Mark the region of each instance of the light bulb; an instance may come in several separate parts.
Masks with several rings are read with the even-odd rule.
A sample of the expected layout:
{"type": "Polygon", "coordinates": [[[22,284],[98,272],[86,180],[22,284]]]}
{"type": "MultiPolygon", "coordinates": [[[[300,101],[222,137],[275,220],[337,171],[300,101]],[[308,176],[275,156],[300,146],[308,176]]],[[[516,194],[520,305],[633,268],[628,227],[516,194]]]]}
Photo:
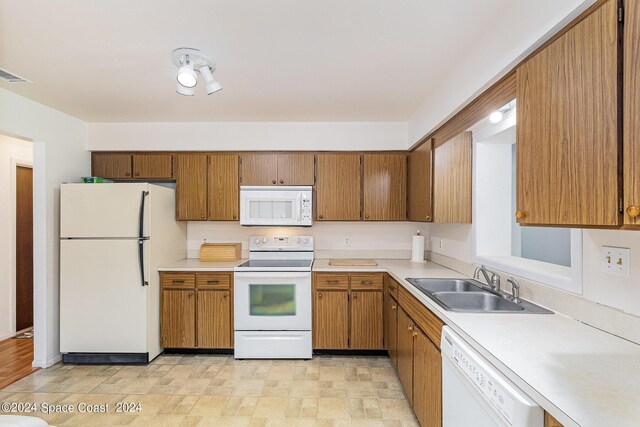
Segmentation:
{"type": "Polygon", "coordinates": [[[177,77],[178,82],[183,86],[187,88],[192,88],[196,86],[197,82],[197,75],[192,66],[193,65],[184,65],[180,67],[177,77]]]}
{"type": "Polygon", "coordinates": [[[503,117],[503,113],[499,111],[495,111],[491,113],[489,117],[490,122],[495,124],[501,121],[503,117]]]}

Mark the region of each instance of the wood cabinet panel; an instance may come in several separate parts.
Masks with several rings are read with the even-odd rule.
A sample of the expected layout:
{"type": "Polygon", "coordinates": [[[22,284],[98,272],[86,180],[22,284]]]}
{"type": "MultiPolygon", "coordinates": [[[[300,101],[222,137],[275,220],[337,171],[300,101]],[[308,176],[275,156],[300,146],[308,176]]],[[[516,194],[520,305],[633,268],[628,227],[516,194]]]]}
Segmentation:
{"type": "Polygon", "coordinates": [[[363,183],[364,201],[363,208],[365,220],[378,221],[406,221],[406,176],[407,158],[405,154],[385,154],[363,154],[363,183]]]}
{"type": "Polygon", "coordinates": [[[313,296],[313,349],[348,349],[349,327],[349,307],[348,292],[344,291],[314,291],[313,296]]]}
{"type": "Polygon", "coordinates": [[[517,210],[522,213],[519,219],[520,224],[598,226],[615,226],[620,223],[618,165],[618,112],[619,108],[618,65],[618,9],[616,0],[609,0],[579,23],[517,69],[517,210]]]}
{"type": "Polygon", "coordinates": [[[361,219],[361,169],[360,156],[356,154],[318,154],[316,158],[317,165],[316,198],[316,219],[334,221],[356,221],[361,219]]]}
{"type": "Polygon", "coordinates": [[[377,290],[382,291],[384,283],[384,273],[350,273],[350,282],[351,290],[377,290]]]}
{"type": "Polygon", "coordinates": [[[207,154],[177,154],[175,158],[176,198],[176,220],[182,220],[203,221],[207,219],[207,154]]]}
{"type": "Polygon", "coordinates": [[[407,183],[408,191],[408,220],[413,221],[432,221],[433,216],[432,209],[432,201],[433,197],[432,186],[433,139],[428,139],[412,152],[408,155],[408,179],[407,183]]]}
{"type": "Polygon", "coordinates": [[[564,427],[560,422],[555,419],[555,418],[545,411],[544,416],[544,427],[564,427]]]}
{"type": "Polygon", "coordinates": [[[398,309],[397,332],[397,370],[399,378],[409,401],[413,403],[413,367],[414,339],[412,334],[414,325],[405,311],[400,306],[398,309]]]}
{"type": "Polygon", "coordinates": [[[208,195],[207,199],[208,207],[208,219],[211,221],[230,221],[239,219],[239,156],[234,154],[212,154],[208,156],[208,195]]]}
{"type": "Polygon", "coordinates": [[[351,321],[350,348],[362,350],[375,350],[384,348],[383,339],[383,293],[375,291],[351,291],[351,321]]]}
{"type": "Polygon", "coordinates": [[[623,137],[623,149],[624,215],[624,225],[640,227],[640,121],[637,119],[640,115],[640,63],[640,1],[634,0],[626,2],[625,7],[624,38],[624,60],[623,73],[624,101],[623,112],[624,116],[623,137]]]}
{"type": "Polygon", "coordinates": [[[207,272],[205,273],[196,273],[196,281],[198,289],[211,289],[226,290],[230,289],[231,285],[231,275],[228,273],[211,273],[207,272]]]}
{"type": "Polygon", "coordinates": [[[442,362],[441,355],[438,349],[432,342],[423,332],[416,328],[414,332],[413,373],[414,371],[413,384],[413,408],[421,427],[440,427],[442,424],[442,362]]]}
{"type": "Polygon", "coordinates": [[[192,348],[196,346],[195,325],[195,313],[196,305],[195,290],[185,290],[167,289],[162,291],[161,306],[161,337],[162,347],[169,348],[192,348]]]}
{"type": "Polygon", "coordinates": [[[472,223],[472,137],[471,132],[464,132],[434,149],[434,187],[433,191],[434,197],[433,202],[434,206],[433,221],[439,223],[472,223]]]}
{"type": "Polygon", "coordinates": [[[197,348],[231,348],[231,336],[233,332],[231,322],[231,296],[230,291],[220,290],[199,290],[197,294],[197,348]]]}
{"type": "Polygon", "coordinates": [[[241,157],[241,182],[243,186],[266,186],[277,185],[278,155],[276,154],[243,154],[241,157]]]}
{"type": "Polygon", "coordinates": [[[128,153],[98,153],[94,152],[92,155],[92,175],[98,177],[114,179],[132,179],[132,156],[128,153]]]}
{"type": "Polygon", "coordinates": [[[393,298],[397,300],[398,296],[398,291],[400,287],[399,283],[389,275],[387,274],[385,278],[386,292],[390,294],[394,297],[393,298]]]}
{"type": "Polygon", "coordinates": [[[314,185],[314,153],[297,153],[295,154],[279,154],[277,160],[277,167],[278,185],[299,185],[310,186],[314,185]]]}
{"type": "Polygon", "coordinates": [[[172,154],[133,154],[132,158],[133,162],[133,177],[136,179],[170,179],[173,177],[172,172],[172,154]]]}
{"type": "Polygon", "coordinates": [[[195,288],[196,281],[194,273],[172,272],[161,272],[161,284],[164,288],[168,287],[177,288],[195,288]]]}
{"type": "Polygon", "coordinates": [[[398,299],[399,304],[405,311],[429,337],[436,346],[440,349],[441,336],[442,332],[443,322],[436,316],[409,292],[404,287],[400,287],[398,294],[399,298],[398,299]]]}
{"type": "Polygon", "coordinates": [[[397,370],[398,366],[397,361],[397,333],[398,311],[398,304],[391,294],[387,292],[384,298],[384,337],[385,345],[392,363],[397,370]]]}
{"type": "Polygon", "coordinates": [[[315,290],[327,290],[331,291],[336,290],[345,290],[345,291],[349,289],[349,274],[331,273],[314,273],[314,286],[315,290]]]}

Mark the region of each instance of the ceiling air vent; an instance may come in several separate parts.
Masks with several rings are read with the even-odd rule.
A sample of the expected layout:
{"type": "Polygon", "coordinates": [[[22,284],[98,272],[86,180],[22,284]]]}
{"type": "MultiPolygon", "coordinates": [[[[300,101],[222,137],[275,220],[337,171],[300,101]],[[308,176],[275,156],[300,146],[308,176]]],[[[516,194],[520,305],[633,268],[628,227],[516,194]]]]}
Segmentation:
{"type": "Polygon", "coordinates": [[[16,75],[4,69],[0,68],[0,80],[10,83],[32,83],[32,82],[26,79],[16,75]]]}

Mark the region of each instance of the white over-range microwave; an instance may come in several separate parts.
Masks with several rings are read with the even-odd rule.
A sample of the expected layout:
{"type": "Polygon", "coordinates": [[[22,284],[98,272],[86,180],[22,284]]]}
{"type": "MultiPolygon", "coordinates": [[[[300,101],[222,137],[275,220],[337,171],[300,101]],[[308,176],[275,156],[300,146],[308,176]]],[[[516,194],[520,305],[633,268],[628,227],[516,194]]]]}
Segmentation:
{"type": "Polygon", "coordinates": [[[311,226],[313,213],[312,204],[312,187],[308,186],[240,186],[240,224],[246,226],[311,226]]]}

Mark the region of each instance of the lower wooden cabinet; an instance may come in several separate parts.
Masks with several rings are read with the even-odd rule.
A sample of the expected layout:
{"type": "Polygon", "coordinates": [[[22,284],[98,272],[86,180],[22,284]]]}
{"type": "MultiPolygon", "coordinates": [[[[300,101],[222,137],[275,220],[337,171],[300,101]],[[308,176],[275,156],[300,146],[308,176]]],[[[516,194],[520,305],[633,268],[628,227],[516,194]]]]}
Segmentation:
{"type": "Polygon", "coordinates": [[[347,350],[384,350],[383,311],[383,289],[384,275],[380,273],[313,273],[313,349],[347,350]]]}
{"type": "Polygon", "coordinates": [[[233,308],[233,273],[200,273],[178,272],[162,272],[161,277],[161,346],[165,348],[201,348],[224,349],[232,348],[233,342],[232,312],[233,308]]]}
{"type": "Polygon", "coordinates": [[[397,370],[399,378],[409,401],[413,403],[413,353],[414,341],[412,333],[414,326],[413,322],[402,308],[398,308],[397,335],[397,370]]]}
{"type": "Polygon", "coordinates": [[[393,366],[397,369],[398,366],[397,361],[397,333],[398,311],[398,304],[396,300],[389,291],[384,294],[384,336],[385,346],[387,350],[393,366]]]}
{"type": "Polygon", "coordinates": [[[442,363],[441,354],[439,350],[434,344],[421,330],[416,327],[413,332],[414,336],[413,353],[413,409],[422,427],[439,427],[442,423],[442,363]]]}
{"type": "Polygon", "coordinates": [[[563,425],[552,416],[549,413],[545,412],[544,417],[544,426],[547,427],[564,427],[563,425]]]}

